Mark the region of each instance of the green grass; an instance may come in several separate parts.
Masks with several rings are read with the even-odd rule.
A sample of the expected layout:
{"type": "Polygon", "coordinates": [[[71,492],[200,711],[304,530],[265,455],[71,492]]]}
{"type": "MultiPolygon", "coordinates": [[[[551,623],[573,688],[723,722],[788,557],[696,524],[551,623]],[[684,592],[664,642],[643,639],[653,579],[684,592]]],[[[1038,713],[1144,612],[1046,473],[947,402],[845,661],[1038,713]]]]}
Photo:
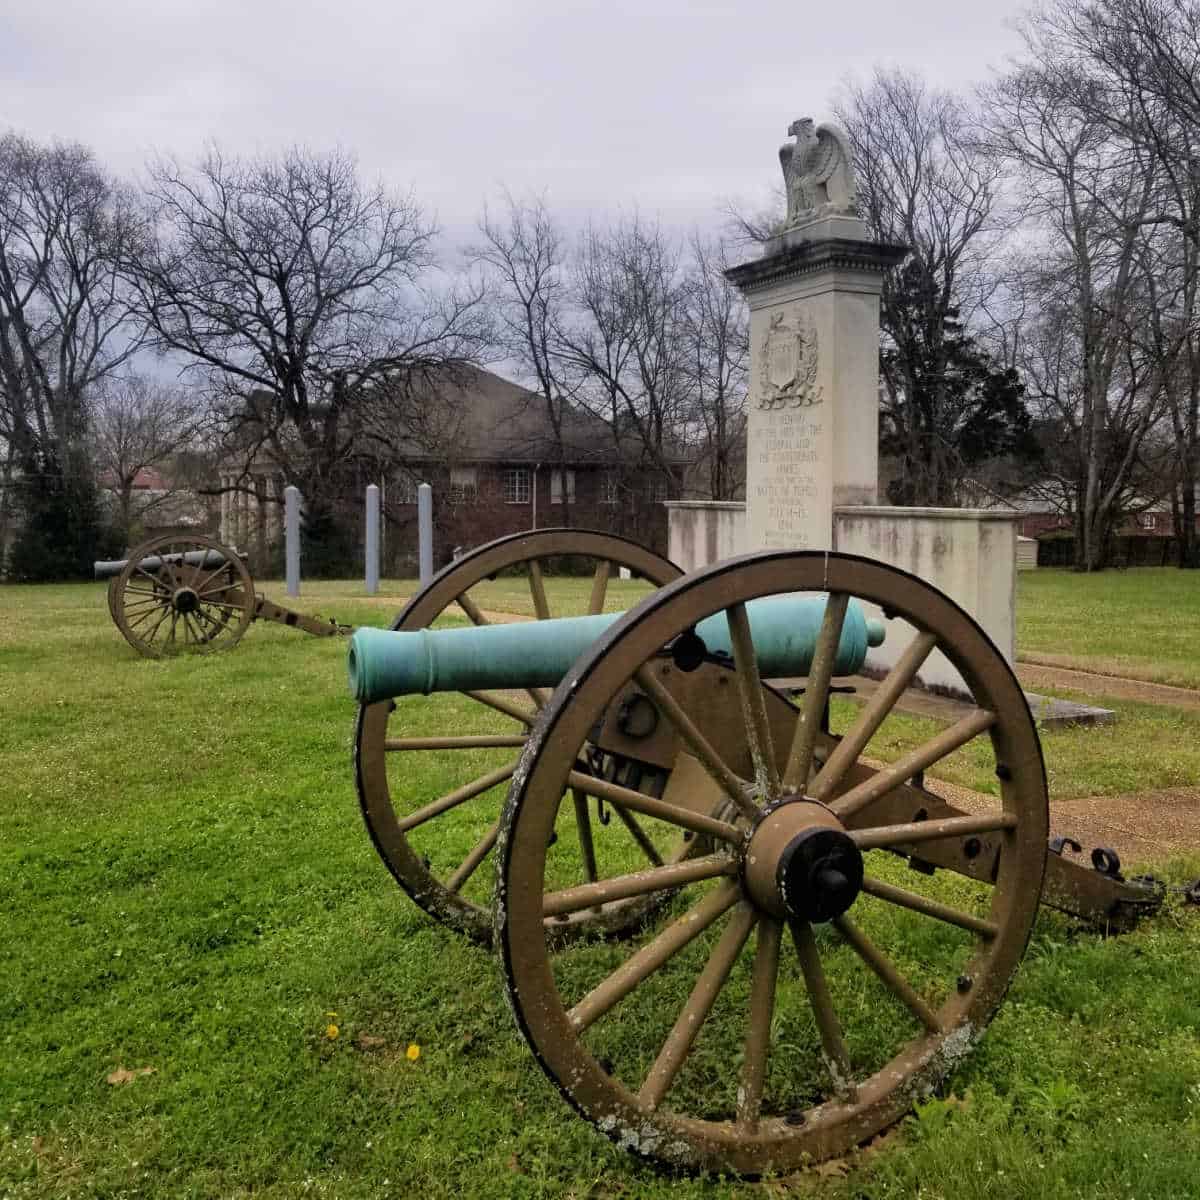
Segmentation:
{"type": "MultiPolygon", "coordinates": [[[[1200,784],[1200,712],[1111,699],[1102,701],[1118,714],[1114,725],[1040,729],[1051,800],[1065,800],[1091,796],[1113,795],[1200,784]]],[[[952,783],[991,795],[997,792],[993,761],[984,738],[971,743],[939,763],[937,774],[952,783]]],[[[937,722],[894,711],[872,743],[872,751],[890,760],[928,739],[942,728],[937,722]]],[[[834,698],[834,728],[841,733],[858,707],[853,702],[834,698]]],[[[1069,699],[1095,702],[1095,698],[1062,689],[1058,693],[1069,699]]]]}
{"type": "Polygon", "coordinates": [[[1018,573],[1017,652],[1022,661],[1087,670],[1192,688],[1200,688],[1200,572],[1165,568],[1140,568],[1123,571],[1112,570],[1089,575],[1056,568],[1018,573]]]}
{"type": "MultiPolygon", "coordinates": [[[[1040,917],[1032,949],[983,1045],[952,1078],[946,1098],[925,1103],[881,1148],[825,1170],[758,1185],[665,1176],[619,1152],[567,1109],[515,1033],[492,958],[432,923],[403,897],[374,853],[358,815],[349,758],[354,710],[344,686],[344,643],[256,625],[234,652],[209,659],[155,663],[137,658],[110,624],[100,586],[0,588],[0,1197],[592,1197],[819,1195],[823,1197],[1195,1197],[1194,1148],[1200,1138],[1200,1001],[1196,999],[1197,913],[1177,907],[1131,936],[1105,941],[1050,914],[1040,917]],[[122,1085],[104,1082],[118,1068],[155,1070],[122,1085]]],[[[1115,750],[1112,735],[1055,734],[1047,740],[1051,771],[1096,771],[1084,790],[1123,789],[1122,762],[1132,755],[1139,787],[1160,759],[1194,779],[1195,726],[1150,710],[1127,717],[1136,734],[1115,750]]],[[[367,601],[353,585],[305,586],[304,608],[384,626],[398,607],[398,595],[367,601]]],[[[887,1033],[891,1015],[868,987],[846,1025],[863,1056],[887,1033]]],[[[684,1087],[727,1089],[737,1070],[729,1045],[706,1045],[684,1087]]],[[[810,1065],[812,1033],[802,1005],[774,1087],[794,1086],[810,1065]]],[[[638,1056],[655,1045],[655,1012],[600,1030],[638,1056]]],[[[944,940],[928,932],[905,947],[906,969],[946,955],[944,940]]],[[[610,950],[599,945],[561,968],[587,974],[610,950]]],[[[586,582],[554,594],[555,610],[583,604],[586,582]]],[[[1177,879],[1200,872],[1196,860],[1166,865],[1177,879]]],[[[499,580],[494,607],[521,608],[499,580]]]]}

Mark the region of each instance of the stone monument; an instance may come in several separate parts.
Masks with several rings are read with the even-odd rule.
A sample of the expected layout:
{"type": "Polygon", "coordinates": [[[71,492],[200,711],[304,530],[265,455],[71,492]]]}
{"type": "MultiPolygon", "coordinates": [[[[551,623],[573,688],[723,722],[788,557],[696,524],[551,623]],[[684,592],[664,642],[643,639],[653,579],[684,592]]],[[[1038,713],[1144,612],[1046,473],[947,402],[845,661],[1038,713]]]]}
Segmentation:
{"type": "Polygon", "coordinates": [[[835,506],[875,504],[877,491],[879,297],[884,269],[903,260],[906,247],[872,241],[855,211],[856,185],[848,138],[838,127],[802,118],[788,128],[795,141],[780,148],[788,205],[783,227],[764,244],[761,258],[731,269],[727,276],[747,298],[751,314],[751,361],[748,428],[746,549],[832,549],[835,506]]]}

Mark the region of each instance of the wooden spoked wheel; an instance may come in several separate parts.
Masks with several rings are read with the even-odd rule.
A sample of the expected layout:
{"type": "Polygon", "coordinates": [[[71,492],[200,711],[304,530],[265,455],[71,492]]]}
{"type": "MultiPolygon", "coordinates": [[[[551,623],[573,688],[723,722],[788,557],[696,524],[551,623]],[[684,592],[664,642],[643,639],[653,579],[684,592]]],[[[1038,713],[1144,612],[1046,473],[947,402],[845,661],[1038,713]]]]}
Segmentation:
{"type": "MultiPolygon", "coordinates": [[[[421,696],[360,707],[355,736],[356,779],[364,819],[377,850],[401,887],[432,917],[483,944],[491,943],[493,869],[481,869],[495,845],[503,798],[535,718],[549,693],[533,690],[421,696]]],[[[401,612],[390,628],[404,631],[457,623],[489,624],[489,598],[499,587],[537,619],[618,610],[681,574],[677,566],[634,542],[601,532],[549,528],[499,539],[463,556],[439,573],[401,612]],[[565,611],[551,611],[544,571],[561,564],[571,567],[576,603],[565,611]],[[634,579],[620,580],[622,566],[634,579]]],[[[637,817],[620,806],[601,806],[581,795],[568,802],[569,813],[555,833],[551,859],[566,876],[585,882],[608,860],[629,868],[673,859],[692,848],[672,833],[669,844],[657,845],[646,836],[637,817]]],[[[615,930],[636,919],[647,903],[637,900],[552,920],[552,941],[587,930],[615,930]]],[[[610,756],[602,763],[587,750],[598,769],[629,781],[631,769],[646,786],[655,786],[639,769],[610,756]]]]}
{"type": "Polygon", "coordinates": [[[672,583],[622,619],[574,667],[535,729],[502,816],[496,913],[497,939],[510,1003],[539,1062],[574,1107],[622,1147],[670,1164],[751,1174],[787,1169],[843,1152],[890,1124],[939,1083],[977,1041],[997,1008],[1023,953],[1038,904],[1046,856],[1047,794],[1040,745],[1021,689],[1001,656],[968,614],[919,579],[874,561],[829,553],[765,553],[730,561],[672,583]],[[592,886],[558,887],[550,877],[546,846],[566,793],[604,792],[650,822],[705,834],[712,848],[687,862],[598,878],[592,886]],[[628,704],[632,689],[653,703],[673,739],[674,768],[661,798],[614,789],[580,769],[580,746],[607,741],[614,706],[628,704]],[[829,593],[814,659],[796,703],[759,679],[744,605],[757,597],[796,592],[829,593]],[[894,665],[865,705],[834,695],[832,734],[825,722],[831,667],[849,596],[883,608],[894,665]],[[552,955],[544,933],[546,915],[648,894],[671,899],[626,942],[581,944],[552,955]],[[940,732],[894,710],[895,702],[936,647],[968,683],[976,707],[940,732]],[[977,772],[986,759],[995,791],[966,816],[927,820],[927,777],[967,758],[977,772]],[[677,649],[698,620],[723,611],[728,619],[734,660],[691,662],[677,649]],[[921,867],[920,850],[958,844],[985,869],[974,879],[921,867]]]}
{"type": "Polygon", "coordinates": [[[230,648],[238,642],[254,618],[254,591],[252,577],[236,552],[203,535],[165,535],[149,540],[134,548],[119,575],[110,582],[108,600],[111,615],[125,638],[142,656],[157,658],[185,654],[206,654],[230,648]]]}

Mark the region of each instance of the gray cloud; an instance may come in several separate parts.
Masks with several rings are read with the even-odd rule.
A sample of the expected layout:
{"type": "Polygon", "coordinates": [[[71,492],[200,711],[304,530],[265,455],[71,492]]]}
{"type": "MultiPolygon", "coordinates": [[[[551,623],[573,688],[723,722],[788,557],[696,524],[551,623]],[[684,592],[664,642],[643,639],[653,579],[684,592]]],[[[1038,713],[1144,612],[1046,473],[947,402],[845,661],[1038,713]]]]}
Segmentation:
{"type": "Polygon", "coordinates": [[[799,4],[770,0],[733,4],[612,0],[608,3],[372,0],[239,0],[51,0],[40,6],[0,0],[0,122],[41,138],[84,140],[114,169],[133,174],[154,150],[190,157],[210,138],[231,150],[250,152],[298,142],[319,148],[337,142],[355,150],[365,171],[414,188],[452,234],[468,229],[486,196],[503,183],[515,191],[545,190],[553,207],[569,219],[635,205],[670,222],[711,221],[723,196],[764,196],[776,177],[775,150],[793,116],[823,114],[842,79],[884,62],[917,68],[932,82],[955,88],[984,77],[1018,42],[1006,23],[1021,10],[1017,3],[972,6],[959,0],[799,4]]]}

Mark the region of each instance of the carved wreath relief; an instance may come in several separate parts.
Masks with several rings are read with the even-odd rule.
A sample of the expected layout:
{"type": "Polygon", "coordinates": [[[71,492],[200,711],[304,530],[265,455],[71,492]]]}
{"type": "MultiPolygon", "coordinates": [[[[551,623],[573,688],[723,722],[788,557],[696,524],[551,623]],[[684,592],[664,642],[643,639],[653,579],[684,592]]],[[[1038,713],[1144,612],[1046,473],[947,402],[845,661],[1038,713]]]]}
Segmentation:
{"type": "Polygon", "coordinates": [[[791,325],[782,311],[773,315],[760,348],[758,360],[759,380],[759,410],[795,409],[822,403],[823,393],[817,382],[818,346],[816,329],[811,321],[798,316],[791,325]]]}

